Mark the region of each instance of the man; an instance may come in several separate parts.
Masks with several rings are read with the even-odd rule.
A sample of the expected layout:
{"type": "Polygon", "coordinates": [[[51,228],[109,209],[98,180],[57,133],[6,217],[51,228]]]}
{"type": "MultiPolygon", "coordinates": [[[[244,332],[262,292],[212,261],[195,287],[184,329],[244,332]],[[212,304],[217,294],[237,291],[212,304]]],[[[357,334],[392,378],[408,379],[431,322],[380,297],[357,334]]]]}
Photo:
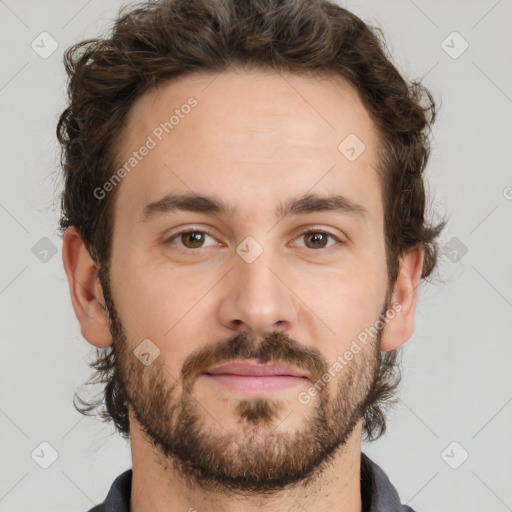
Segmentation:
{"type": "MultiPolygon", "coordinates": [[[[376,440],[385,430],[384,404],[393,398],[399,380],[395,352],[412,336],[418,284],[434,270],[440,225],[431,226],[424,217],[425,201],[423,174],[429,155],[427,132],[436,115],[431,94],[419,84],[407,84],[387,58],[375,33],[355,15],[328,1],[283,0],[209,1],[167,0],[148,3],[120,14],[110,38],[82,42],[66,52],[70,104],[59,119],[58,136],[62,144],[65,186],[62,198],[63,260],[69,280],[72,302],[84,338],[98,349],[97,380],[105,384],[105,409],[102,413],[131,444],[133,467],[116,479],[104,503],[92,511],[268,511],[409,511],[382,470],[361,452],[361,436],[376,440]]],[[[85,414],[98,406],[81,401],[85,414]]]]}

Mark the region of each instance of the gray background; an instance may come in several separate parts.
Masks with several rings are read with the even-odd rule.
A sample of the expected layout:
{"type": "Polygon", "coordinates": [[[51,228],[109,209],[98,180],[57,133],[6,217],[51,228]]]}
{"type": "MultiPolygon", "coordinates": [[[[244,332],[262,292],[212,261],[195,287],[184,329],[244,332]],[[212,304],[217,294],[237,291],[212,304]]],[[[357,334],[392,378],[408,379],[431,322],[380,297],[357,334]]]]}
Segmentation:
{"type": "MultiPolygon", "coordinates": [[[[342,3],[369,23],[383,28],[396,65],[409,79],[423,79],[441,106],[428,173],[434,209],[451,217],[442,239],[444,250],[436,282],[420,289],[416,331],[404,350],[404,373],[400,404],[390,413],[388,434],[376,443],[362,448],[384,468],[405,502],[420,511],[512,511],[512,443],[511,310],[512,306],[511,237],[512,184],[511,163],[512,62],[510,48],[511,0],[473,1],[375,0],[342,3]],[[470,46],[460,56],[465,40],[470,46]]],[[[93,348],[83,340],[70,303],[67,283],[61,260],[61,240],[57,234],[58,205],[53,200],[60,185],[56,177],[59,156],[54,127],[64,106],[63,50],[72,43],[107,29],[121,2],[114,0],[65,1],[0,0],[1,65],[0,69],[1,153],[0,218],[2,234],[0,280],[2,352],[0,359],[0,511],[84,511],[103,500],[114,478],[131,465],[129,445],[113,433],[112,427],[79,415],[72,406],[72,393],[89,377],[93,348]],[[51,449],[39,443],[48,442],[59,455],[46,470],[38,465],[52,462],[51,449]],[[52,48],[45,30],[59,44],[54,54],[39,56],[52,48]],[[30,45],[38,44],[39,55],[30,45]]]]}

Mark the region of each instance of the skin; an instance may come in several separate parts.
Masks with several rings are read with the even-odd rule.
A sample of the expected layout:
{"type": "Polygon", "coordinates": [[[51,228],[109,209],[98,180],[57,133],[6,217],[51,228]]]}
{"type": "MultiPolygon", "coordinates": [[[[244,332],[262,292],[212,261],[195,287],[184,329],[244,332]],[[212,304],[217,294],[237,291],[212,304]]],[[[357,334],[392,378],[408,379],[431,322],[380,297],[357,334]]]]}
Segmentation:
{"type": "MultiPolygon", "coordinates": [[[[387,281],[383,222],[384,214],[377,165],[377,131],[354,88],[340,78],[319,79],[267,71],[226,71],[218,75],[201,74],[184,77],[145,94],[135,103],[119,142],[119,162],[124,162],[168,115],[194,95],[199,104],[117,185],[110,276],[111,297],[125,332],[127,348],[120,360],[130,395],[151,407],[155,381],[170,388],[191,354],[208,350],[243,332],[255,343],[274,330],[290,338],[297,348],[331,366],[362,330],[374,325],[386,304],[387,281]],[[170,213],[142,222],[143,206],[170,192],[191,192],[223,198],[236,208],[232,218],[188,212],[170,213]],[[308,193],[341,194],[368,210],[366,219],[350,213],[316,212],[281,219],[274,216],[277,204],[308,193]],[[161,350],[155,364],[143,368],[138,360],[127,356],[146,338],[161,350]],[[208,232],[203,249],[187,249],[179,236],[170,242],[171,235],[183,229],[208,232]],[[352,163],[337,148],[348,134],[355,134],[367,147],[352,163]],[[237,254],[236,247],[250,235],[264,250],[251,264],[237,254]],[[307,246],[307,234],[321,229],[333,235],[324,249],[320,244],[307,246]]],[[[362,510],[360,491],[361,418],[322,471],[319,467],[311,480],[305,479],[267,494],[202,487],[187,479],[158,446],[153,446],[130,408],[130,432],[133,468],[130,512],[196,510],[206,511],[301,510],[362,510]]],[[[309,425],[321,398],[317,395],[305,406],[296,397],[312,383],[260,395],[278,407],[268,421],[243,422],[236,406],[244,396],[198,375],[189,391],[193,400],[201,405],[199,419],[207,432],[219,436],[231,434],[233,461],[243,454],[248,439],[256,439],[254,448],[259,455],[271,433],[276,440],[290,440],[309,425]]],[[[75,228],[69,228],[64,238],[63,261],[69,279],[72,303],[85,340],[102,349],[113,342],[96,267],[75,228]]],[[[387,323],[380,340],[382,350],[396,350],[413,334],[414,315],[423,259],[422,250],[412,250],[401,258],[400,271],[389,302],[399,302],[401,310],[387,323]]],[[[330,408],[346,383],[347,372],[343,369],[326,387],[330,408]]],[[[370,345],[348,364],[357,370],[371,367],[376,357],[370,345]]],[[[367,382],[360,380],[345,407],[353,407],[367,382]]]]}

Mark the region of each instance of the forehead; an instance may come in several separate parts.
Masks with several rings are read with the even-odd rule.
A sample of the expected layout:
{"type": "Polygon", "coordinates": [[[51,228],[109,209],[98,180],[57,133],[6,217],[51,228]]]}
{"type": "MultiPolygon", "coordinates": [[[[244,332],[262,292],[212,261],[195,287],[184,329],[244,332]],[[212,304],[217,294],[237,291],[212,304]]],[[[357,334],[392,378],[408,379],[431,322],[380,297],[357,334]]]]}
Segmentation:
{"type": "Polygon", "coordinates": [[[217,74],[194,74],[182,77],[148,92],[137,101],[130,112],[120,138],[118,161],[122,164],[151,138],[153,147],[124,178],[118,194],[118,208],[129,207],[132,214],[141,214],[145,204],[173,191],[222,196],[235,206],[250,197],[261,205],[273,198],[281,198],[288,193],[295,196],[310,192],[331,192],[333,188],[361,197],[374,195],[379,186],[376,170],[378,136],[374,124],[353,86],[339,77],[302,76],[265,70],[239,71],[230,70],[217,74]]]}

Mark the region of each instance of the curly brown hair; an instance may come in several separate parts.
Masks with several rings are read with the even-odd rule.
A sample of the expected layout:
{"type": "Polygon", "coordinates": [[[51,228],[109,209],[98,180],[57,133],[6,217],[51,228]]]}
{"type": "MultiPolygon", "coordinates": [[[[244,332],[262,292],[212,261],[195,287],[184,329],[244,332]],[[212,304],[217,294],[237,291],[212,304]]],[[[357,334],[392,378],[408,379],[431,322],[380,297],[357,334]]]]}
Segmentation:
{"type": "MultiPolygon", "coordinates": [[[[84,40],[66,50],[64,62],[68,77],[69,106],[61,113],[56,134],[62,147],[61,161],[65,184],[61,199],[61,235],[71,225],[77,229],[100,271],[100,278],[107,294],[116,189],[100,200],[92,193],[111,177],[118,164],[116,149],[124,122],[133,105],[142,94],[177,77],[196,72],[221,72],[231,67],[243,69],[262,68],[299,74],[340,76],[354,86],[377,128],[379,136],[378,165],[385,216],[384,230],[389,284],[393,284],[398,276],[400,255],[418,246],[424,250],[423,280],[428,278],[435,267],[438,249],[436,240],[446,222],[432,225],[426,218],[426,199],[424,172],[430,153],[429,135],[436,116],[436,107],[431,92],[418,82],[407,82],[391,62],[382,31],[365,23],[351,12],[327,0],[156,0],[121,9],[109,37],[84,40]]],[[[105,383],[104,395],[106,410],[99,413],[103,419],[112,420],[122,437],[130,437],[125,394],[116,372],[115,343],[105,350],[97,350],[97,360],[90,365],[97,374],[89,383],[105,383]]],[[[400,380],[397,351],[381,353],[381,371],[379,385],[364,418],[364,430],[368,440],[377,439],[385,431],[385,420],[381,405],[389,401],[400,380]]],[[[103,402],[88,403],[77,397],[84,407],[74,406],[86,415],[103,402]]]]}

